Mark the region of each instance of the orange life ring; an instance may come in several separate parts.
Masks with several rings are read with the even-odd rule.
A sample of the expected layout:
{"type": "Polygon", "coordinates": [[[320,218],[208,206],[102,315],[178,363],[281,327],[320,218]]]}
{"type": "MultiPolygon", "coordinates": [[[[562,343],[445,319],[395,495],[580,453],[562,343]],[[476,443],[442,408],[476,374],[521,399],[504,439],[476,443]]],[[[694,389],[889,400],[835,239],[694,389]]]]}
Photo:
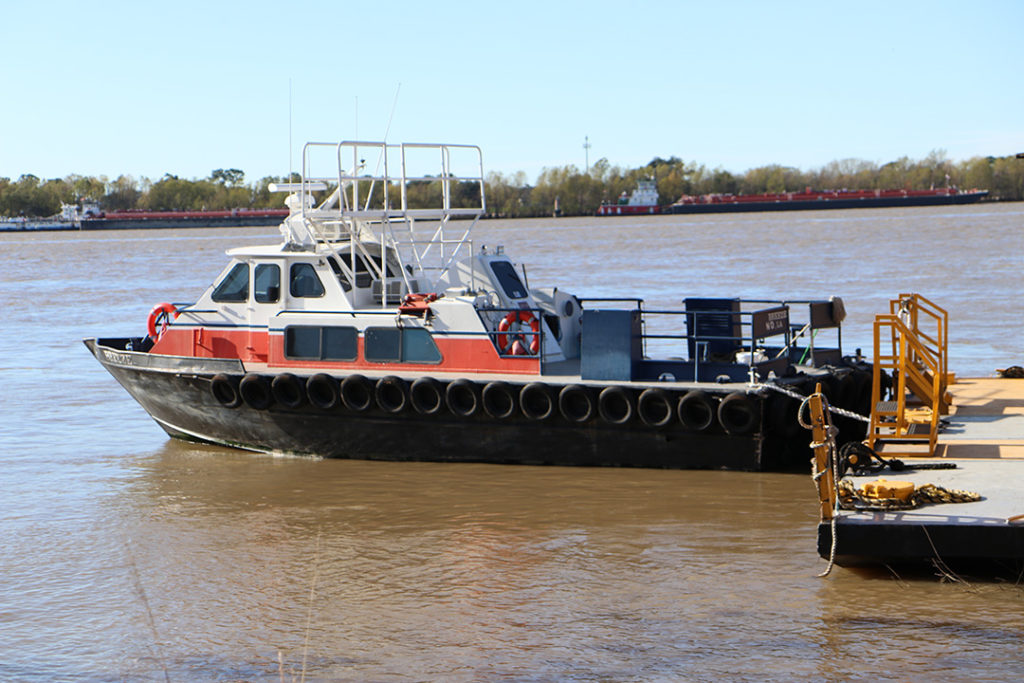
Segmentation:
{"type": "Polygon", "coordinates": [[[148,335],[154,342],[158,340],[166,330],[172,320],[177,318],[180,312],[173,304],[164,302],[157,305],[153,308],[148,317],[147,324],[148,335]],[[157,329],[157,324],[161,325],[159,331],[157,329]]]}
{"type": "Polygon", "coordinates": [[[540,344],[539,332],[540,328],[539,320],[528,310],[509,312],[498,326],[499,333],[496,337],[498,345],[504,355],[516,350],[515,342],[519,342],[519,349],[528,350],[529,354],[535,355],[539,352],[540,344]],[[522,325],[529,324],[532,334],[528,347],[526,343],[526,334],[522,332],[508,333],[511,325],[517,321],[522,325]]]}

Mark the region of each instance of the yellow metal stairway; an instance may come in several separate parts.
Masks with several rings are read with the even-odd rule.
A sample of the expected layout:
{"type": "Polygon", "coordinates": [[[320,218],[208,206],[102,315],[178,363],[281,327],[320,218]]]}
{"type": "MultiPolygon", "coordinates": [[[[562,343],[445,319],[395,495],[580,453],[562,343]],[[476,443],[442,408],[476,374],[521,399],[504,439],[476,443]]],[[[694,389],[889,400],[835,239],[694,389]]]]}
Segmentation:
{"type": "Polygon", "coordinates": [[[950,378],[948,371],[948,312],[919,294],[901,294],[890,302],[890,313],[876,316],[874,324],[874,370],[871,420],[867,443],[874,451],[887,457],[900,456],[934,456],[940,417],[948,413],[952,398],[947,389],[950,378]],[[890,371],[893,381],[889,400],[882,400],[882,371],[890,371]],[[883,339],[889,342],[883,351],[883,339]]]}

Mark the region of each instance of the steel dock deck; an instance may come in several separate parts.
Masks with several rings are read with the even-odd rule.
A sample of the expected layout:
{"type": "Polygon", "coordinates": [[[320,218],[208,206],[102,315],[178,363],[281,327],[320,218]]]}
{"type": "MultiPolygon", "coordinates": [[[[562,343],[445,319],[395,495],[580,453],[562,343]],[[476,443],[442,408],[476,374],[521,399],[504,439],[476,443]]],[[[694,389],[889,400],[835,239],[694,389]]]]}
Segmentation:
{"type": "MultiPolygon", "coordinates": [[[[954,397],[953,408],[939,436],[935,456],[927,462],[955,462],[957,469],[890,472],[860,476],[846,476],[857,486],[879,478],[912,482],[917,486],[928,483],[946,488],[977,492],[983,497],[981,501],[965,503],[927,504],[912,510],[868,511],[837,510],[835,560],[838,565],[917,562],[936,560],[946,563],[1017,562],[1024,560],[1024,380],[1004,379],[964,379],[949,387],[954,397]]],[[[818,552],[823,558],[831,557],[832,524],[824,520],[818,527],[818,552]]],[[[904,457],[904,462],[911,468],[916,460],[904,457]]]]}

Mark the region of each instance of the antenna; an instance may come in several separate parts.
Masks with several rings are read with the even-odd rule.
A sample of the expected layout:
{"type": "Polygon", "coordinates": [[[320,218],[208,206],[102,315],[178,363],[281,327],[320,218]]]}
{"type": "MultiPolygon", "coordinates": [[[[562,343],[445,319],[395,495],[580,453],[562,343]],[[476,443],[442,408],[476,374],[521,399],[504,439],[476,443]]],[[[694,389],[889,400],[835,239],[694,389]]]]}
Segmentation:
{"type": "Polygon", "coordinates": [[[395,112],[401,87],[400,81],[397,86],[392,108],[386,130],[384,136],[383,141],[386,143],[395,112]]]}
{"type": "Polygon", "coordinates": [[[288,164],[289,172],[287,182],[292,182],[293,168],[293,158],[292,129],[292,80],[289,76],[289,89],[288,112],[289,117],[288,134],[288,164]]]}
{"type": "Polygon", "coordinates": [[[583,145],[585,152],[586,165],[585,168],[585,174],[589,174],[589,150],[592,146],[589,142],[589,137],[585,135],[585,141],[583,145]]]}
{"type": "MultiPolygon", "coordinates": [[[[383,139],[384,144],[381,150],[374,173],[376,175],[380,174],[380,169],[384,161],[384,157],[387,153],[387,140],[395,112],[401,87],[400,81],[397,86],[390,115],[383,139]]],[[[367,205],[369,207],[370,195],[367,195],[367,205]]]]}

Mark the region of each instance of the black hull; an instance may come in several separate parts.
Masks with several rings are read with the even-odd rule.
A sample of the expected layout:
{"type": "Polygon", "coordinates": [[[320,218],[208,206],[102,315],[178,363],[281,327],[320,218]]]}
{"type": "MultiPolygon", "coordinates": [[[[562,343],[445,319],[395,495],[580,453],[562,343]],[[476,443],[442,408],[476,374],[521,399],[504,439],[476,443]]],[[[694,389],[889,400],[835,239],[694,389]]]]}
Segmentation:
{"type": "MultiPolygon", "coordinates": [[[[838,566],[860,566],[882,564],[928,564],[938,561],[952,565],[982,563],[1011,562],[1024,563],[1024,526],[1009,524],[1000,525],[972,523],[967,520],[956,523],[903,524],[896,523],[858,524],[840,524],[837,536],[835,561],[838,566]]],[[[832,541],[832,529],[830,523],[821,522],[818,527],[817,548],[819,555],[827,560],[830,556],[832,541]]]]}
{"type": "Polygon", "coordinates": [[[280,216],[260,216],[254,217],[240,216],[226,217],[127,219],[82,219],[81,224],[81,230],[107,230],[195,228],[240,227],[265,226],[279,226],[284,218],[280,216]]]}
{"type": "MultiPolygon", "coordinates": [[[[610,424],[597,415],[580,424],[568,421],[556,411],[546,419],[532,420],[519,412],[503,420],[490,417],[481,409],[467,418],[443,409],[434,415],[421,415],[408,406],[396,413],[387,413],[375,403],[361,412],[340,406],[329,409],[317,409],[304,400],[302,406],[290,409],[275,403],[264,409],[255,409],[244,403],[234,408],[225,406],[213,395],[212,380],[218,374],[239,378],[244,373],[239,361],[178,358],[119,350],[121,340],[86,340],[85,345],[170,436],[256,451],[344,458],[407,461],[475,462],[583,466],[626,466],[681,469],[778,470],[807,467],[809,432],[790,427],[775,434],[770,425],[743,435],[729,434],[717,423],[701,431],[688,431],[677,421],[662,427],[649,426],[635,416],[623,424],[610,424]]],[[[772,408],[758,401],[759,423],[764,425],[772,408]]]]}
{"type": "Polygon", "coordinates": [[[928,197],[884,197],[849,199],[822,199],[802,201],[744,202],[731,203],[671,205],[663,208],[663,213],[686,214],[812,210],[909,207],[970,204],[980,201],[988,192],[973,193],[928,197]]]}

